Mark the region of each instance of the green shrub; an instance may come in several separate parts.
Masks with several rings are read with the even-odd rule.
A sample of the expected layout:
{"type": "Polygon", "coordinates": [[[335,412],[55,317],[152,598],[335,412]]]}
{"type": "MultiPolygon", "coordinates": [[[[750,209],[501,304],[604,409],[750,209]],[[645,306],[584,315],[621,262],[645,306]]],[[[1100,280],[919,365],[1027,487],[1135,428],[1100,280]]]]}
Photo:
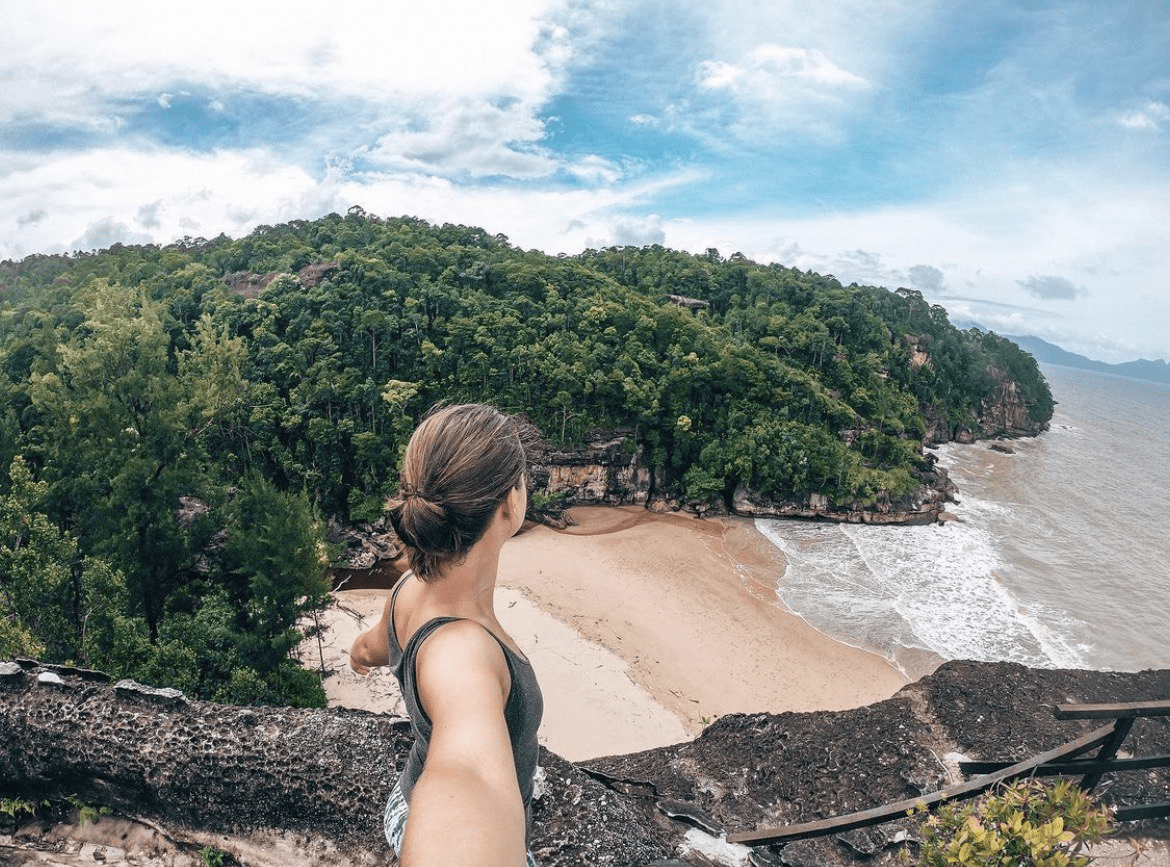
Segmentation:
{"type": "Polygon", "coordinates": [[[561,491],[557,491],[550,494],[542,491],[532,491],[530,500],[532,508],[536,509],[553,508],[561,508],[565,497],[565,492],[561,491]]]}
{"type": "Polygon", "coordinates": [[[1085,867],[1091,859],[1079,853],[1083,844],[1100,840],[1110,827],[1110,816],[1107,808],[1094,805],[1086,794],[1068,780],[1062,780],[1051,786],[1036,780],[1018,781],[966,805],[946,804],[922,822],[919,864],[925,867],[956,865],[963,867],[1016,867],[1021,864],[1042,867],[1085,867]]]}
{"type": "MultiPolygon", "coordinates": [[[[0,826],[8,826],[14,830],[18,824],[20,815],[25,814],[30,817],[35,816],[38,806],[32,802],[19,798],[0,798],[0,815],[8,817],[0,826]]],[[[47,800],[42,805],[48,805],[47,800]]]]}
{"type": "Polygon", "coordinates": [[[78,812],[78,825],[83,826],[90,822],[97,823],[100,816],[107,815],[111,812],[110,807],[103,805],[91,805],[86,802],[76,795],[70,795],[65,798],[78,812]]]}

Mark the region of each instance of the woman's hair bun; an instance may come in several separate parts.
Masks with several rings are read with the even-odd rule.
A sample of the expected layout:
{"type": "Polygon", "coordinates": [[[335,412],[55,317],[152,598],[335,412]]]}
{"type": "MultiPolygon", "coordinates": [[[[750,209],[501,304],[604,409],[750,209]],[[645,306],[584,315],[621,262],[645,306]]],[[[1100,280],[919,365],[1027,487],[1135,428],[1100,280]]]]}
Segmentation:
{"type": "Polygon", "coordinates": [[[402,542],[408,546],[412,570],[423,582],[437,576],[445,566],[460,559],[482,537],[496,511],[511,489],[522,483],[526,464],[524,450],[513,421],[494,407],[480,404],[463,404],[433,410],[416,429],[406,450],[399,494],[388,504],[391,523],[402,542]]]}
{"type": "Polygon", "coordinates": [[[401,538],[405,534],[410,540],[411,547],[434,551],[449,551],[452,547],[451,529],[447,509],[440,503],[434,501],[417,492],[413,492],[401,499],[396,527],[401,538]]]}

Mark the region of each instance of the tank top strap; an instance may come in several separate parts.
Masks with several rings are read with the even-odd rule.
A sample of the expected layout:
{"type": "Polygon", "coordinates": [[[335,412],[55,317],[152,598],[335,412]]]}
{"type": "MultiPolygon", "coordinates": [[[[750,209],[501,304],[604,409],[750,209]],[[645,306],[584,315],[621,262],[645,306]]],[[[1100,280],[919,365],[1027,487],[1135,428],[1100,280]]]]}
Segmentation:
{"type": "Polygon", "coordinates": [[[417,656],[422,643],[440,627],[448,623],[465,619],[462,618],[450,616],[434,617],[425,623],[408,640],[404,653],[411,658],[412,662],[417,656]]]}
{"type": "Polygon", "coordinates": [[[397,598],[400,591],[412,574],[408,571],[402,575],[402,576],[393,588],[390,603],[390,613],[388,629],[391,646],[396,649],[399,655],[404,654],[404,649],[398,640],[396,631],[394,618],[397,598]]]}
{"type": "MultiPolygon", "coordinates": [[[[504,715],[516,765],[517,779],[526,813],[529,818],[534,784],[533,777],[539,756],[538,732],[543,712],[543,698],[533,669],[527,659],[509,648],[507,644],[482,624],[478,624],[493,637],[503,653],[510,680],[508,694],[505,699],[504,715]]],[[[416,661],[423,642],[445,624],[467,618],[446,616],[429,619],[409,639],[406,647],[397,660],[393,662],[394,672],[399,682],[415,736],[415,741],[400,777],[400,784],[407,799],[425,764],[433,725],[422,706],[418,690],[416,661]]]]}
{"type": "MultiPolygon", "coordinates": [[[[518,654],[488,628],[477,621],[466,618],[451,616],[442,616],[430,619],[412,635],[403,651],[404,657],[409,657],[412,667],[416,659],[422,643],[440,627],[452,622],[466,620],[477,625],[492,638],[501,649],[510,672],[515,662],[529,664],[528,660],[518,654]]],[[[393,622],[390,628],[393,632],[393,622]]],[[[391,613],[393,615],[393,606],[391,613]]]]}

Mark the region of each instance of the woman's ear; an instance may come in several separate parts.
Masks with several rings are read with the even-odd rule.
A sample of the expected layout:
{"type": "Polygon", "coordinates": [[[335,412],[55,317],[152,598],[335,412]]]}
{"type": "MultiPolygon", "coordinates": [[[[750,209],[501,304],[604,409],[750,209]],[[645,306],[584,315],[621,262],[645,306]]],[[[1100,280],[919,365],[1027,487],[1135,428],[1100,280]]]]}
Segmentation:
{"type": "Polygon", "coordinates": [[[521,478],[520,482],[509,490],[501,506],[503,516],[514,525],[513,533],[519,530],[525,518],[527,506],[527,498],[526,479],[521,478]]]}

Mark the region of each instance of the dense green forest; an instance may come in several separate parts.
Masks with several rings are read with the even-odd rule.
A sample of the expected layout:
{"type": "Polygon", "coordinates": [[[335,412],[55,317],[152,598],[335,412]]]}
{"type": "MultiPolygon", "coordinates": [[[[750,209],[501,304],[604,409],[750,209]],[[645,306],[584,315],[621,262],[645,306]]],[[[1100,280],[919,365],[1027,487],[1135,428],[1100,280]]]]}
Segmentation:
{"type": "Polygon", "coordinates": [[[695,501],[724,498],[740,483],[767,497],[825,494],[832,502],[872,502],[881,492],[902,493],[915,486],[927,409],[973,429],[995,365],[1018,382],[1036,420],[1050,418],[1053,399],[1032,357],[996,334],[958,330],[917,292],[841,284],[833,278],[710,251],[698,256],[662,248],[610,248],[562,258],[521,250],[482,229],[373,217],[356,208],[344,215],[258,228],[245,238],[187,239],[170,246],[134,246],[0,263],[0,656],[22,654],[85,665],[224,702],[313,704],[324,700],[317,678],[289,657],[302,634],[297,625],[327,599],[325,522],[364,522],[380,515],[407,438],[419,416],[437,401],[489,401],[510,412],[524,412],[553,442],[578,443],[590,428],[626,425],[673,495],[695,501]],[[914,345],[929,348],[929,363],[911,364],[914,345]],[[706,302],[680,306],[669,295],[706,302]]]}

